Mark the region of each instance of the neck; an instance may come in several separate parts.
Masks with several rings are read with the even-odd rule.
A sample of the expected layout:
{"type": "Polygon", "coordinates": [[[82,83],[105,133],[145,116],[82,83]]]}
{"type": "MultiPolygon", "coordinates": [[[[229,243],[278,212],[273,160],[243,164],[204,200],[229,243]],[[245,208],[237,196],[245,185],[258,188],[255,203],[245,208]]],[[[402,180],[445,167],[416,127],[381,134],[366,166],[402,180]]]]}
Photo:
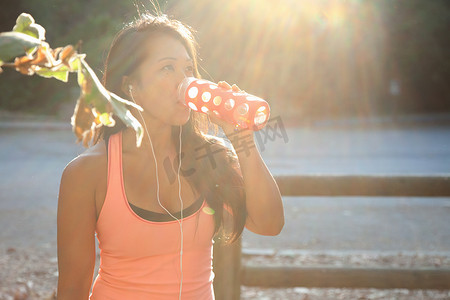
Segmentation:
{"type": "Polygon", "coordinates": [[[124,139],[124,145],[127,145],[133,148],[133,151],[140,153],[152,153],[152,145],[154,149],[156,158],[169,156],[173,153],[176,153],[177,149],[172,139],[172,126],[155,122],[147,121],[145,127],[143,123],[144,134],[142,143],[140,148],[136,148],[136,142],[135,133],[133,129],[129,128],[125,129],[123,137],[124,139]]]}

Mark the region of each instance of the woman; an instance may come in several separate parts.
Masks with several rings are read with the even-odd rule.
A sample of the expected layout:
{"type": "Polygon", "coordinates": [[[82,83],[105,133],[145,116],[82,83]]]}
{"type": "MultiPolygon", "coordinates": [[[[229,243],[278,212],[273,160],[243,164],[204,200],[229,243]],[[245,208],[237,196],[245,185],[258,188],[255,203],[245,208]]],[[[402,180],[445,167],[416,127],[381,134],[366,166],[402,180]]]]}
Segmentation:
{"type": "MultiPolygon", "coordinates": [[[[116,36],[109,51],[103,81],[107,89],[125,98],[132,99],[145,110],[141,113],[133,110],[143,124],[146,132],[141,147],[137,149],[134,132],[118,121],[115,127],[105,129],[97,143],[67,165],[61,179],[58,209],[58,262],[59,268],[58,299],[88,299],[92,283],[95,260],[95,233],[98,237],[101,259],[99,273],[92,287],[91,299],[213,299],[212,238],[219,235],[224,241],[232,241],[240,235],[244,227],[260,235],[278,235],[284,224],[283,206],[278,188],[255,146],[245,153],[235,152],[226,147],[220,138],[205,134],[209,122],[205,115],[192,111],[177,99],[177,87],[186,76],[198,76],[194,37],[188,27],[163,15],[155,17],[147,14],[127,26],[116,36]]],[[[235,132],[235,127],[210,114],[209,119],[221,127],[228,137],[238,135],[254,144],[253,137],[248,131],[235,132]]],[[[227,83],[220,84],[229,88],[227,83]]]]}

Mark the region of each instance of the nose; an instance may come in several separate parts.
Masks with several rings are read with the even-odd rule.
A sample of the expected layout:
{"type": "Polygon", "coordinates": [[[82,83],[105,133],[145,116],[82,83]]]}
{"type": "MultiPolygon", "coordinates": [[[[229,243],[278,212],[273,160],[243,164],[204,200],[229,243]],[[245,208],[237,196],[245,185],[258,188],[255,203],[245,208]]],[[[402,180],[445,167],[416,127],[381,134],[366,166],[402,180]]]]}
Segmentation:
{"type": "Polygon", "coordinates": [[[182,68],[181,70],[177,71],[175,75],[175,82],[176,86],[175,87],[177,95],[177,99],[180,100],[184,99],[183,98],[182,92],[181,92],[183,80],[188,77],[186,73],[182,68]]]}
{"type": "Polygon", "coordinates": [[[185,70],[183,69],[182,69],[176,72],[176,87],[178,88],[185,78],[189,77],[185,70]]]}

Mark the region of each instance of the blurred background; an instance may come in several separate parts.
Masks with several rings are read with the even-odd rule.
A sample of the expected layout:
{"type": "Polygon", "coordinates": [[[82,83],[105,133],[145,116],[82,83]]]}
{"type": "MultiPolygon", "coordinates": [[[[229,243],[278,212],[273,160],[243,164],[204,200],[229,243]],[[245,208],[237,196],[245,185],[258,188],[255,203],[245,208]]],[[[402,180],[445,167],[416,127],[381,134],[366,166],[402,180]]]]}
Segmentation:
{"type": "MultiPolygon", "coordinates": [[[[450,0],[227,0],[169,0],[159,2],[162,11],[195,28],[200,50],[202,76],[213,81],[225,80],[267,100],[277,127],[269,120],[270,130],[262,130],[263,135],[273,135],[257,146],[273,175],[303,175],[450,176],[450,0]]],[[[75,140],[69,123],[79,92],[74,73],[67,84],[51,79],[25,76],[6,68],[0,76],[0,229],[0,299],[41,299],[55,289],[57,277],[56,238],[56,211],[60,177],[65,165],[84,150],[75,140]]],[[[278,237],[261,237],[245,231],[242,243],[244,260],[260,264],[397,267],[413,268],[417,267],[450,268],[450,197],[283,197],[287,225],[278,237]]],[[[11,30],[18,15],[23,12],[30,13],[47,31],[47,40],[53,48],[82,41],[80,52],[86,53],[88,62],[100,78],[107,51],[115,33],[137,15],[134,0],[2,0],[0,6],[0,32],[11,30]]],[[[450,291],[310,289],[300,288],[277,290],[242,287],[242,299],[450,299],[450,291]]],[[[153,8],[149,0],[142,0],[144,7],[153,8]]]]}
{"type": "MultiPolygon", "coordinates": [[[[449,57],[450,41],[450,2],[443,0],[424,1],[420,0],[309,0],[251,1],[169,0],[159,2],[162,10],[190,25],[196,30],[200,49],[202,76],[213,81],[225,80],[266,99],[271,104],[273,115],[282,115],[285,122],[307,122],[311,120],[348,117],[362,119],[375,116],[395,117],[402,114],[444,113],[450,111],[450,61],[449,57]]],[[[103,0],[64,1],[60,0],[3,0],[0,12],[0,31],[10,31],[20,12],[28,12],[47,29],[47,40],[53,48],[82,41],[81,51],[88,54],[87,60],[100,77],[107,50],[114,34],[127,22],[136,16],[134,1],[103,0]]],[[[72,107],[78,95],[75,81],[71,80],[72,89],[57,81],[24,76],[7,69],[0,82],[0,109],[11,111],[24,111],[57,116],[64,105],[72,107]],[[9,82],[21,82],[14,85],[9,82]]],[[[144,6],[153,8],[149,1],[142,1],[144,6]]]]}

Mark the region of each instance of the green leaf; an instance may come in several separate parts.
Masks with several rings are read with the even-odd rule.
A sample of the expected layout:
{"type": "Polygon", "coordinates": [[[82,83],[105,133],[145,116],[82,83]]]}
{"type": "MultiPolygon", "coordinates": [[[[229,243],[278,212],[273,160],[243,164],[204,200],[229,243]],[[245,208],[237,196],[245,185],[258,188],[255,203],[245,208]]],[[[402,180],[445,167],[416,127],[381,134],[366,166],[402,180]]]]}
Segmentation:
{"type": "Polygon", "coordinates": [[[15,58],[16,57],[24,55],[26,51],[34,48],[40,45],[41,41],[26,34],[18,32],[4,32],[0,34],[0,60],[7,62],[15,58]]]}
{"type": "Polygon", "coordinates": [[[120,102],[125,105],[131,106],[142,112],[143,110],[143,108],[135,103],[122,98],[119,96],[111,92],[109,92],[112,98],[113,96],[115,100],[120,102]]]}
{"type": "Polygon", "coordinates": [[[77,80],[80,87],[81,87],[83,82],[84,82],[85,78],[85,77],[81,68],[79,68],[77,74],[77,80]]]}
{"type": "Polygon", "coordinates": [[[29,26],[35,22],[34,18],[29,14],[25,13],[21,13],[16,20],[16,24],[13,28],[13,31],[18,32],[23,32],[29,26]]]}
{"type": "Polygon", "coordinates": [[[36,72],[37,75],[47,78],[54,78],[64,82],[66,82],[68,81],[69,69],[66,67],[55,70],[54,70],[46,68],[41,68],[38,70],[36,72]]]}
{"type": "MultiPolygon", "coordinates": [[[[143,137],[143,128],[139,121],[136,119],[123,103],[123,99],[111,92],[111,102],[114,112],[128,127],[132,127],[136,133],[136,141],[137,147],[140,147],[143,137]]],[[[143,109],[139,107],[141,111],[143,109]]]]}
{"type": "Polygon", "coordinates": [[[69,66],[72,72],[73,70],[74,72],[79,70],[79,64],[80,66],[79,57],[77,57],[69,61],[69,66]]]}
{"type": "Polygon", "coordinates": [[[40,40],[45,40],[45,29],[40,25],[35,23],[35,21],[31,15],[26,13],[22,13],[17,19],[16,21],[16,25],[13,27],[13,31],[23,33],[31,36],[40,40]]]}
{"type": "Polygon", "coordinates": [[[95,73],[85,61],[84,59],[80,59],[81,65],[80,71],[82,72],[81,80],[77,83],[79,83],[85,98],[86,103],[96,108],[99,113],[107,112],[107,105],[110,100],[110,96],[108,91],[103,86],[98,78],[95,73]]]}
{"type": "Polygon", "coordinates": [[[107,113],[102,113],[99,117],[100,122],[104,125],[106,126],[110,126],[114,123],[112,118],[111,114],[107,113]]]}
{"type": "Polygon", "coordinates": [[[79,59],[80,63],[80,68],[79,72],[81,72],[83,76],[79,76],[79,83],[86,103],[92,106],[101,114],[107,113],[107,104],[111,104],[114,114],[118,116],[126,125],[133,128],[136,133],[136,141],[138,148],[141,144],[143,135],[143,127],[135,117],[130,112],[127,107],[128,104],[132,105],[138,109],[143,110],[140,106],[121,98],[113,93],[110,93],[101,83],[95,73],[83,59],[79,59]]]}
{"type": "Polygon", "coordinates": [[[82,71],[81,60],[85,58],[86,55],[84,54],[80,55],[78,55],[78,57],[76,59],[69,61],[69,65],[71,70],[73,71],[77,71],[77,81],[79,86],[81,87],[85,79],[85,77],[82,71]]]}
{"type": "Polygon", "coordinates": [[[22,32],[24,33],[41,40],[45,40],[45,30],[41,25],[37,24],[32,24],[24,31],[22,32]]]}

